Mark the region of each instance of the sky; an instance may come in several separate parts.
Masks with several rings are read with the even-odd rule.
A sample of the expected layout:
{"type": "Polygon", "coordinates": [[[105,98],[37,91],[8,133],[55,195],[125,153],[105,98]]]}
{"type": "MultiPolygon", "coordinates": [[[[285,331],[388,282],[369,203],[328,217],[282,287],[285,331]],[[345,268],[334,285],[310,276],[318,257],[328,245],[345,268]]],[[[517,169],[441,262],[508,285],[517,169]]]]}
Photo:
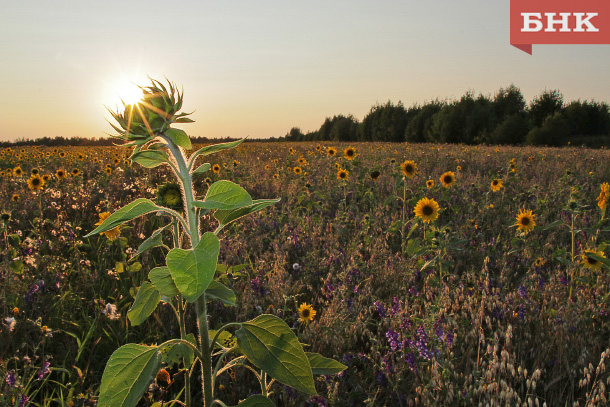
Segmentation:
{"type": "Polygon", "coordinates": [[[515,83],[529,102],[546,89],[559,89],[567,101],[579,99],[610,102],[610,45],[533,45],[533,56],[509,45],[509,0],[465,0],[391,1],[387,0],[281,1],[272,0],[174,1],[101,1],[32,0],[25,2],[3,1],[0,16],[0,141],[44,137],[103,137],[114,132],[106,120],[112,120],[106,109],[120,106],[119,98],[136,85],[149,85],[148,77],[171,80],[184,90],[184,109],[196,123],[181,126],[191,136],[268,138],[284,136],[294,126],[305,132],[318,130],[326,117],[343,114],[362,120],[374,104],[402,102],[406,107],[439,99],[457,99],[469,90],[492,96],[500,89],[515,83]]]}

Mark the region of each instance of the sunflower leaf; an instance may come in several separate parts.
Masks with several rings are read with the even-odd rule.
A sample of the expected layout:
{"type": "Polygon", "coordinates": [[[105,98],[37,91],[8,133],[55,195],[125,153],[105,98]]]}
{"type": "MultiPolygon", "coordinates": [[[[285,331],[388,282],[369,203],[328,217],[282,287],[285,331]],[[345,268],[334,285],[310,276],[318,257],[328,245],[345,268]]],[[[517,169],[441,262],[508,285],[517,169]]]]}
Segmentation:
{"type": "Polygon", "coordinates": [[[95,229],[83,237],[89,237],[115,228],[126,222],[149,213],[157,211],[162,211],[166,209],[155,204],[150,200],[143,198],[139,198],[113,213],[107,218],[95,229]]]}
{"type": "Polygon", "coordinates": [[[317,353],[305,352],[308,359],[314,375],[332,375],[337,374],[346,369],[348,367],[333,359],[327,358],[317,353]]]}
{"type": "Polygon", "coordinates": [[[149,150],[146,150],[135,152],[129,158],[146,168],[153,168],[158,166],[169,162],[169,157],[164,151],[147,149],[149,150]]]}
{"type": "Polygon", "coordinates": [[[207,146],[201,148],[191,155],[189,159],[190,162],[194,163],[194,160],[199,156],[203,156],[215,153],[221,151],[233,148],[237,146],[242,143],[246,139],[242,139],[236,141],[224,143],[215,144],[207,146]]]}
{"type": "Polygon", "coordinates": [[[154,285],[147,281],[144,281],[138,290],[134,303],[127,313],[127,315],[133,326],[141,325],[155,310],[160,300],[160,293],[154,285]]]}
{"type": "Polygon", "coordinates": [[[188,135],[183,130],[174,128],[169,128],[165,133],[166,136],[177,145],[189,151],[192,147],[190,139],[188,135]]]}
{"type": "Polygon", "coordinates": [[[244,207],[232,210],[219,210],[215,211],[214,216],[219,222],[219,229],[220,229],[232,222],[252,213],[259,211],[267,207],[280,201],[281,197],[276,199],[267,199],[253,200],[251,205],[244,207]]]}
{"type": "Polygon", "coordinates": [[[245,189],[234,183],[226,180],[222,180],[214,183],[210,186],[206,194],[204,201],[197,201],[193,202],[193,206],[203,209],[209,209],[232,210],[252,205],[253,202],[251,197],[245,189]]]}

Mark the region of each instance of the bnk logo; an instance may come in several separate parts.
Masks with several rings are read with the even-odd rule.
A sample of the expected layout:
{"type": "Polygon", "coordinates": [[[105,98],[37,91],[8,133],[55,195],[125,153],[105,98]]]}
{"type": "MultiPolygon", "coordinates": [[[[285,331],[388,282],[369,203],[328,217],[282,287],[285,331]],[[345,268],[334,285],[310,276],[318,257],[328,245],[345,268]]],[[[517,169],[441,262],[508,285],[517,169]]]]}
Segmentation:
{"type": "Polygon", "coordinates": [[[510,0],[510,44],[532,55],[532,44],[610,44],[610,1],[606,0],[510,0]]]}

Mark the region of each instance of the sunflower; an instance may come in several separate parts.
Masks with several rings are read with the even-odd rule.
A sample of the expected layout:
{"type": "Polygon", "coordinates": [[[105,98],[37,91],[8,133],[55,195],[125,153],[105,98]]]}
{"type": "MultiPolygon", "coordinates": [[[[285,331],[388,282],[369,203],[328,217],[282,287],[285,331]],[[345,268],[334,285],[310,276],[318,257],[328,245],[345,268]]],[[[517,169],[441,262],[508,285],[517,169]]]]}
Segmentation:
{"type": "Polygon", "coordinates": [[[106,167],[105,170],[106,174],[110,175],[112,173],[112,169],[110,167],[106,167]]]}
{"type": "Polygon", "coordinates": [[[80,170],[78,168],[74,168],[71,172],[72,176],[73,176],[77,177],[76,176],[80,175],[80,170]]]}
{"type": "Polygon", "coordinates": [[[220,172],[221,168],[219,164],[214,164],[212,167],[213,172],[217,174],[220,172]]]}
{"type": "Polygon", "coordinates": [[[183,207],[182,194],[180,187],[177,183],[170,182],[165,184],[158,189],[157,196],[157,204],[174,209],[180,209],[183,207]]]}
{"type": "Polygon", "coordinates": [[[591,250],[586,250],[584,254],[582,256],[582,262],[585,268],[591,269],[594,270],[600,270],[602,267],[603,263],[593,258],[588,256],[588,254],[593,254],[603,258],[605,258],[604,252],[603,251],[591,250]]]}
{"type": "Polygon", "coordinates": [[[376,180],[381,174],[380,175],[380,171],[376,170],[372,171],[371,171],[369,175],[372,180],[376,180]]]}
{"type": "MultiPolygon", "coordinates": [[[[109,239],[107,240],[113,241],[117,239],[120,235],[120,227],[118,226],[113,229],[103,232],[101,233],[103,234],[109,239]]],[[[111,215],[110,212],[104,212],[99,214],[99,222],[95,224],[95,226],[99,226],[100,225],[111,215]]]]}
{"type": "Polygon", "coordinates": [[[31,171],[31,175],[39,175],[40,171],[38,168],[32,168],[31,171]]]}
{"type": "Polygon", "coordinates": [[[265,167],[265,170],[269,170],[270,168],[269,164],[268,166],[267,164],[265,167]]]}
{"type": "Polygon", "coordinates": [[[59,157],[61,158],[65,158],[66,154],[66,153],[62,151],[63,152],[59,152],[59,157]]]}
{"type": "Polygon", "coordinates": [[[241,164],[240,163],[240,162],[236,160],[233,161],[233,166],[236,167],[241,164]]]}
{"type": "Polygon", "coordinates": [[[300,157],[299,160],[298,159],[300,165],[305,166],[309,163],[307,161],[304,157],[300,157]]]}
{"type": "Polygon", "coordinates": [[[355,149],[350,146],[344,150],[344,158],[350,160],[352,160],[358,155],[355,149]]]}
{"type": "Polygon", "coordinates": [[[421,198],[418,202],[415,207],[414,212],[416,216],[420,218],[424,222],[429,223],[435,221],[438,217],[439,211],[440,209],[438,204],[435,200],[426,198],[421,198]]]}
{"type": "Polygon", "coordinates": [[[443,186],[443,187],[448,188],[452,186],[455,181],[455,174],[451,171],[449,171],[440,176],[440,180],[443,186]]]}
{"type": "Polygon", "coordinates": [[[295,150],[294,148],[290,147],[289,149],[289,153],[290,155],[294,155],[296,151],[295,150]]]}
{"type": "Polygon", "coordinates": [[[534,228],[536,224],[534,219],[534,215],[535,216],[531,210],[520,210],[519,214],[516,218],[516,222],[515,226],[517,226],[517,230],[523,230],[526,234],[530,232],[534,228]]]}
{"type": "Polygon", "coordinates": [[[31,190],[39,190],[43,188],[45,184],[45,181],[38,175],[34,175],[27,181],[28,187],[31,190]]]}
{"type": "Polygon", "coordinates": [[[166,369],[163,369],[159,370],[156,376],[157,383],[158,382],[162,382],[167,384],[167,385],[171,384],[171,380],[170,375],[166,369]]]}
{"type": "Polygon", "coordinates": [[[45,174],[43,176],[42,175],[43,181],[47,182],[51,179],[51,175],[47,174],[45,174]]]}
{"type": "Polygon", "coordinates": [[[115,158],[113,161],[113,163],[115,166],[120,164],[121,160],[119,158],[115,158]]]}
{"type": "Polygon", "coordinates": [[[55,174],[58,179],[64,179],[68,176],[67,175],[66,171],[62,169],[58,169],[55,174]]]}
{"type": "Polygon", "coordinates": [[[337,177],[338,179],[347,180],[349,179],[349,173],[348,171],[343,169],[339,169],[337,173],[337,177]]]}
{"type": "Polygon", "coordinates": [[[300,322],[306,324],[310,322],[311,322],[317,313],[313,308],[312,305],[310,305],[305,302],[300,305],[300,306],[298,310],[299,314],[299,319],[302,321],[300,322]]]}
{"type": "Polygon", "coordinates": [[[417,174],[418,170],[417,164],[413,161],[412,160],[408,160],[403,162],[400,166],[402,173],[406,176],[410,178],[417,174]]]}
{"type": "Polygon", "coordinates": [[[322,148],[321,145],[318,144],[316,147],[317,152],[318,151],[321,151],[322,148]]]}
{"type": "Polygon", "coordinates": [[[602,184],[601,185],[601,191],[599,197],[597,198],[598,204],[598,205],[602,211],[606,208],[608,201],[610,197],[610,184],[608,183],[604,183],[602,184]]]}
{"type": "Polygon", "coordinates": [[[302,169],[301,168],[297,166],[298,167],[294,167],[293,170],[295,174],[300,175],[302,173],[302,169]]]}
{"type": "Polygon", "coordinates": [[[327,155],[332,157],[336,155],[337,151],[335,148],[331,147],[330,146],[327,150],[327,155]]]}
{"type": "Polygon", "coordinates": [[[273,176],[274,179],[278,179],[279,178],[279,174],[275,173],[273,176]]]}
{"type": "Polygon", "coordinates": [[[19,167],[15,167],[12,172],[14,176],[21,177],[23,174],[23,170],[18,166],[19,167]]]}
{"type": "Polygon", "coordinates": [[[15,193],[11,197],[11,201],[15,202],[19,201],[20,195],[15,193]]]}
{"type": "Polygon", "coordinates": [[[503,185],[502,180],[496,179],[494,179],[491,183],[491,189],[493,192],[497,192],[501,190],[503,187],[503,185]]]}
{"type": "Polygon", "coordinates": [[[429,189],[433,188],[435,184],[434,180],[430,180],[432,179],[428,180],[427,179],[426,184],[427,188],[429,189]]]}

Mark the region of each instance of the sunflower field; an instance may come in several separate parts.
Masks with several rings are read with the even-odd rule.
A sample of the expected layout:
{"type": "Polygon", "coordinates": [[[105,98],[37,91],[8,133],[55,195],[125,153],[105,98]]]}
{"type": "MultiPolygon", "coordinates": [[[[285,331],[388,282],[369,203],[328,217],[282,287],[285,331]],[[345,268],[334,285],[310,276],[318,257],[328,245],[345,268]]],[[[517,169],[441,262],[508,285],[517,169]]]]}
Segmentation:
{"type": "MultiPolygon", "coordinates": [[[[317,396],[308,396],[276,383],[269,396],[277,406],[577,406],[610,405],[610,359],[610,224],[607,206],[610,200],[610,153],[607,149],[462,146],[458,145],[367,143],[275,143],[249,142],[212,156],[208,172],[195,174],[195,193],[202,197],[213,182],[226,179],[238,183],[255,198],[281,198],[280,202],[223,229],[217,276],[237,293],[237,307],[212,302],[209,326],[271,314],[285,321],[308,350],[339,361],[348,367],[336,376],[316,376],[317,396]]],[[[128,342],[161,343],[177,333],[170,307],[160,307],[142,325],[132,327],[127,316],[137,291],[152,269],[163,263],[169,243],[159,237],[152,243],[146,238],[169,221],[160,213],[153,213],[94,237],[84,237],[113,212],[140,197],[180,210],[181,192],[165,166],[146,169],[127,160],[132,150],[122,147],[14,147],[0,150],[0,406],[96,406],[103,369],[113,351],[128,342]]],[[[179,395],[185,373],[177,361],[165,363],[139,405],[161,407],[179,395]]],[[[251,371],[227,369],[215,385],[222,398],[234,406],[256,389],[251,371]]],[[[204,217],[202,224],[214,228],[215,218],[204,217]]],[[[191,333],[196,322],[193,314],[186,322],[191,333]]]]}

